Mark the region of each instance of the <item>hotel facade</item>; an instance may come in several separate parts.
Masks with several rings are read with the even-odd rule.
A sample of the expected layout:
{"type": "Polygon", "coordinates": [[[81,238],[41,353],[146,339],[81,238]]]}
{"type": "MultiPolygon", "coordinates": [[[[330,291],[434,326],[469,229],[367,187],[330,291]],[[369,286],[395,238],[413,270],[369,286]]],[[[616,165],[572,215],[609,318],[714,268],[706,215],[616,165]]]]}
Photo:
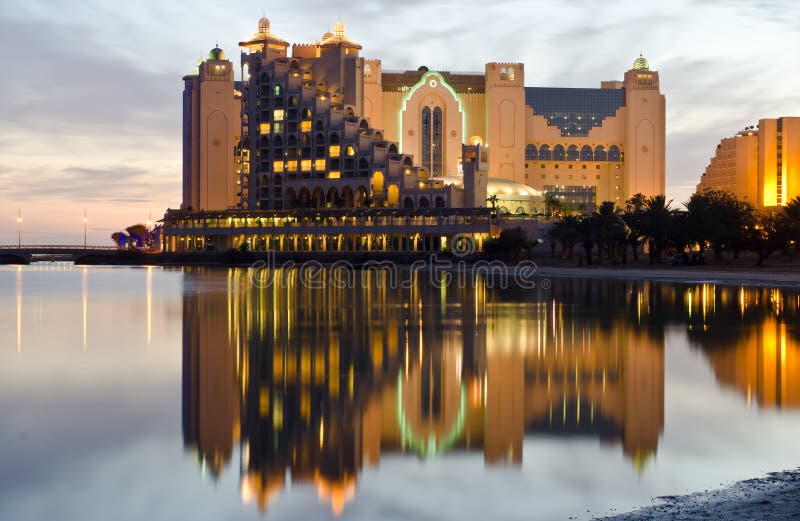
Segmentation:
{"type": "Polygon", "coordinates": [[[697,194],[712,190],[729,192],[759,209],[780,207],[800,195],[800,117],[782,117],[771,119],[760,119],[758,125],[745,128],[732,137],[722,139],[708,165],[697,186],[697,194]]]}
{"type": "MultiPolygon", "coordinates": [[[[291,44],[274,33],[267,18],[259,20],[257,33],[241,42],[241,81],[235,81],[233,64],[218,47],[184,81],[184,195],[181,209],[165,215],[168,249],[238,247],[251,236],[264,245],[275,237],[260,237],[257,232],[292,223],[297,214],[367,208],[384,217],[394,215],[391,210],[403,210],[410,214],[445,217],[477,208],[475,215],[526,216],[541,212],[545,193],[586,209],[608,199],[621,204],[633,194],[655,195],[665,192],[665,100],[659,89],[659,76],[641,55],[621,81],[604,81],[598,89],[525,87],[525,66],[520,63],[488,63],[481,72],[461,74],[427,69],[401,72],[384,71],[380,60],[362,58],[362,46],[348,37],[342,21],[313,44],[291,44]],[[216,223],[230,219],[231,226],[218,226],[214,237],[198,234],[197,212],[216,212],[216,223]]],[[[445,245],[450,237],[422,236],[414,244],[445,245]]],[[[479,240],[498,232],[504,221],[498,218],[495,228],[475,231],[479,240]]],[[[376,236],[380,245],[400,243],[376,236]]],[[[315,249],[310,238],[300,249],[315,249]]]]}

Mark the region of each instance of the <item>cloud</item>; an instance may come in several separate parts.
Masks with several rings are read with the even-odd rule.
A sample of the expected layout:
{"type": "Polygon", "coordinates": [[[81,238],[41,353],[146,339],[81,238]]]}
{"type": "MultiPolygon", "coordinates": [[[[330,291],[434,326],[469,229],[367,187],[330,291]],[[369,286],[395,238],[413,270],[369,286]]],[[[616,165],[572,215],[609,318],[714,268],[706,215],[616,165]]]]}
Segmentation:
{"type": "Polygon", "coordinates": [[[86,203],[150,203],[159,198],[161,193],[174,190],[179,181],[172,176],[164,178],[153,177],[148,170],[124,165],[111,165],[97,168],[81,166],[69,166],[56,171],[15,170],[13,174],[7,174],[0,177],[0,191],[9,199],[20,201],[34,201],[42,197],[38,190],[32,190],[29,180],[35,177],[37,185],[51,187],[48,191],[48,198],[52,200],[79,201],[86,203]]]}

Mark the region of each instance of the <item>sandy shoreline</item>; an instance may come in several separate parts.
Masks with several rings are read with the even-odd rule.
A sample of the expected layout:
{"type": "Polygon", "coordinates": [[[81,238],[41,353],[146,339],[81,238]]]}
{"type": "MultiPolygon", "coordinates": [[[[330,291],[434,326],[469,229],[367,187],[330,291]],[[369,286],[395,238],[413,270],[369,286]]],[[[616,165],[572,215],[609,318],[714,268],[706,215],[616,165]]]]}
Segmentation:
{"type": "Polygon", "coordinates": [[[683,496],[671,496],[656,498],[662,503],[623,514],[598,519],[621,521],[648,520],[655,521],[677,519],[730,519],[739,520],[762,519],[800,519],[800,469],[799,470],[770,473],[767,477],[742,481],[723,489],[696,493],[683,496]]]}

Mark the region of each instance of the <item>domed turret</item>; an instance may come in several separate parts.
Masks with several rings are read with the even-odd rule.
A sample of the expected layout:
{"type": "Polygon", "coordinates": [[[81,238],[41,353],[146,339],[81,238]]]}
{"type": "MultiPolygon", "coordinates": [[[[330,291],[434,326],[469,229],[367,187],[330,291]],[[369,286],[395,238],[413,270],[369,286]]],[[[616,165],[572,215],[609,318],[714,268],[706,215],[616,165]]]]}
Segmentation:
{"type": "Polygon", "coordinates": [[[209,52],[208,59],[212,61],[218,61],[225,60],[226,56],[223,50],[218,47],[215,47],[209,52]]]}
{"type": "Polygon", "coordinates": [[[642,54],[640,54],[640,55],[635,61],[633,65],[633,69],[636,70],[650,70],[650,69],[648,61],[644,58],[642,54]]]}
{"type": "Polygon", "coordinates": [[[328,31],[317,44],[323,47],[327,47],[340,46],[357,50],[362,48],[360,44],[347,37],[346,33],[345,24],[341,21],[337,21],[334,25],[333,35],[328,31]]]}
{"type": "Polygon", "coordinates": [[[258,32],[248,39],[239,43],[240,47],[247,47],[253,50],[259,50],[266,44],[273,46],[280,46],[285,48],[289,46],[289,43],[275,35],[271,31],[271,25],[269,19],[265,17],[261,17],[258,22],[258,32]]]}
{"type": "Polygon", "coordinates": [[[334,35],[337,36],[341,37],[345,36],[345,26],[343,22],[341,21],[337,21],[334,25],[334,35]]]}

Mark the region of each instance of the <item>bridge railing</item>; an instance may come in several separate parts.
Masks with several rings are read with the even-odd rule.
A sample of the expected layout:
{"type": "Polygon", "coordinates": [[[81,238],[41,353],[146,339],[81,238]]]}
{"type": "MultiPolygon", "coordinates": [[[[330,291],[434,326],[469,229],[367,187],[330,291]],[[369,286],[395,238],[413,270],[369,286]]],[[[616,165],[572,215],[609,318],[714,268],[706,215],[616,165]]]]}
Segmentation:
{"type": "Polygon", "coordinates": [[[13,245],[0,245],[0,250],[28,251],[29,252],[43,251],[62,250],[86,251],[90,250],[97,251],[113,251],[119,249],[113,246],[78,245],[60,244],[43,245],[41,244],[28,245],[24,244],[20,245],[15,244],[13,245]]]}

